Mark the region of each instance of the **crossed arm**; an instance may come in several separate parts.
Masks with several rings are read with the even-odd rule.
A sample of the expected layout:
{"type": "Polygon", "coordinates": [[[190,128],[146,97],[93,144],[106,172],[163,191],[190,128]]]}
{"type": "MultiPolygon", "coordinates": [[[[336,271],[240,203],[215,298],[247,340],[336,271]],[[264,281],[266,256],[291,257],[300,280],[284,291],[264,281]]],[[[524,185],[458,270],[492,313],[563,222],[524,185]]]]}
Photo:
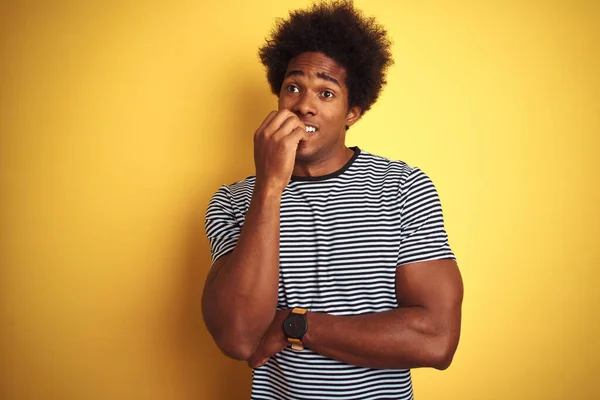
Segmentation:
{"type": "MultiPolygon", "coordinates": [[[[303,339],[305,346],[320,354],[349,364],[375,368],[392,368],[405,369],[421,367],[446,368],[450,365],[459,341],[463,290],[462,281],[457,265],[453,260],[437,260],[404,265],[396,269],[396,290],[399,306],[391,311],[353,316],[337,316],[321,313],[308,313],[308,330],[303,339]]],[[[260,367],[274,354],[282,350],[287,344],[282,329],[282,323],[290,310],[280,310],[252,356],[247,361],[252,368],[260,367]]]]}
{"type": "MultiPolygon", "coordinates": [[[[432,367],[444,370],[450,363],[459,342],[463,290],[462,281],[456,262],[447,259],[406,264],[396,268],[396,290],[398,307],[389,311],[355,316],[337,316],[320,313],[307,313],[308,330],[303,339],[305,346],[322,355],[351,364],[376,368],[401,368],[432,367]]],[[[223,353],[238,360],[247,360],[250,367],[259,367],[288,345],[282,327],[289,310],[276,310],[278,299],[281,191],[260,185],[258,181],[239,237],[233,251],[218,258],[214,263],[207,278],[203,292],[202,309],[206,326],[223,353]]],[[[218,226],[218,232],[228,227],[218,226]]]]}
{"type": "MultiPolygon", "coordinates": [[[[308,330],[303,339],[305,346],[322,355],[354,365],[376,368],[395,368],[402,369],[422,367],[446,369],[450,364],[459,342],[463,291],[462,280],[456,263],[452,260],[436,260],[403,265],[396,269],[396,290],[399,306],[391,311],[353,316],[337,316],[321,313],[308,313],[308,330]]],[[[272,320],[269,326],[265,326],[263,317],[263,330],[254,324],[251,329],[244,329],[244,323],[231,323],[245,318],[257,320],[259,311],[248,303],[251,299],[242,298],[232,291],[220,299],[230,307],[219,307],[221,312],[205,312],[215,308],[211,300],[217,301],[215,288],[209,285],[223,269],[231,268],[231,264],[234,260],[231,253],[217,260],[207,280],[204,299],[205,321],[221,350],[233,358],[246,360],[253,369],[262,366],[273,355],[279,352],[288,345],[282,327],[283,321],[291,310],[268,309],[272,320]],[[218,334],[237,340],[223,340],[218,334]]]]}

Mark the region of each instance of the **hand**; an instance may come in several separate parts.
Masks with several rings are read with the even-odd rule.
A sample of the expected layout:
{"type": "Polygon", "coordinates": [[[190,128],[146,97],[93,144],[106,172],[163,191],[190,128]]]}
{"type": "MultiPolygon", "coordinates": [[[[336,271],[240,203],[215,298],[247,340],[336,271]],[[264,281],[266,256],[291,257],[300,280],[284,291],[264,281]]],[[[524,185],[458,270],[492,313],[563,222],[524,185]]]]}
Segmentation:
{"type": "Polygon", "coordinates": [[[291,310],[277,310],[273,321],[268,329],[263,336],[255,352],[247,361],[249,367],[254,368],[258,368],[266,364],[270,357],[284,349],[288,344],[283,328],[283,323],[285,319],[289,314],[291,310]]]}
{"type": "Polygon", "coordinates": [[[295,161],[296,152],[300,141],[308,139],[306,131],[306,126],[292,111],[285,109],[270,113],[256,131],[254,137],[254,154],[256,170],[256,181],[257,187],[266,187],[282,192],[290,181],[295,161]]]}

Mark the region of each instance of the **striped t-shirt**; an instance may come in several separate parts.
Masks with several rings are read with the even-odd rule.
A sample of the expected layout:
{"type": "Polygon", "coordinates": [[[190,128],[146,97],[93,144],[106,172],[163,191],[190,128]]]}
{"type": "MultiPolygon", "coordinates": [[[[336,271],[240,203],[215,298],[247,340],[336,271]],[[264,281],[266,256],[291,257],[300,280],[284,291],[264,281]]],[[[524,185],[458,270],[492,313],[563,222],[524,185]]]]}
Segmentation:
{"type": "MultiPolygon", "coordinates": [[[[355,315],[387,311],[398,306],[395,290],[396,268],[405,264],[438,259],[454,259],[445,231],[440,201],[432,181],[420,170],[400,161],[394,161],[353,148],[355,154],[343,168],[329,175],[318,177],[293,177],[282,194],[280,217],[280,264],[278,309],[290,309],[297,307],[334,315],[355,315]]],[[[350,365],[318,354],[308,349],[298,352],[286,348],[274,356],[263,366],[253,371],[252,399],[311,399],[413,399],[410,370],[374,369],[350,365]]],[[[235,248],[250,203],[255,180],[254,175],[234,184],[221,187],[209,202],[206,218],[206,230],[210,241],[212,262],[235,248]]]]}

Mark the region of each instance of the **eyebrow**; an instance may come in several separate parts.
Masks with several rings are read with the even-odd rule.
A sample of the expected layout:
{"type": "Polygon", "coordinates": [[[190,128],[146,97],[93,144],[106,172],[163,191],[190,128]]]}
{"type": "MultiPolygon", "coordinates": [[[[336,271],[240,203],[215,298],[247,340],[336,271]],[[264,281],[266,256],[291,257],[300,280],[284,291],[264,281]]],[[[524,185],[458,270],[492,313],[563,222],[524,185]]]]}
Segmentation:
{"type": "MultiPolygon", "coordinates": [[[[334,78],[324,73],[318,71],[317,76],[318,77],[324,80],[331,82],[335,84],[339,87],[341,88],[341,86],[338,81],[334,78]]],[[[285,77],[294,76],[305,76],[304,72],[300,70],[293,70],[289,72],[288,72],[285,77]]]]}

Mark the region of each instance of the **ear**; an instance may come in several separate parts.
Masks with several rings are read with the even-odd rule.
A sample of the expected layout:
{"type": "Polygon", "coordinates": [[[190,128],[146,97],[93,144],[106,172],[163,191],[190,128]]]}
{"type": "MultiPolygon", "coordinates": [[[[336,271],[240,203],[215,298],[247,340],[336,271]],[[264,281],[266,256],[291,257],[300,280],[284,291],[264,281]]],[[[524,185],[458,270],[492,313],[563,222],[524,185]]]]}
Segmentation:
{"type": "Polygon", "coordinates": [[[353,125],[355,123],[360,119],[362,115],[362,111],[361,107],[357,106],[356,106],[349,108],[346,118],[346,126],[349,127],[353,125]]]}

